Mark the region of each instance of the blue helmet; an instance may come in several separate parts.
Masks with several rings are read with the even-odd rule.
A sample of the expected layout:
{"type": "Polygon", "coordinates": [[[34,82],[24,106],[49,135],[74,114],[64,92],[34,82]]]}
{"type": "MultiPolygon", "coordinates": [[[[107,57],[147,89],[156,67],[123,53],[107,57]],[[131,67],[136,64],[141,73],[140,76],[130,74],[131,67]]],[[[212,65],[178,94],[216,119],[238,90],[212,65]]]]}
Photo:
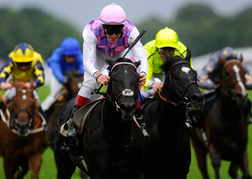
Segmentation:
{"type": "Polygon", "coordinates": [[[69,38],[64,38],[66,39],[62,40],[61,45],[62,54],[67,55],[71,55],[71,56],[79,54],[81,50],[80,49],[80,45],[77,39],[76,39],[72,37],[67,37],[69,38]]]}
{"type": "Polygon", "coordinates": [[[221,49],[219,53],[219,56],[224,59],[226,60],[237,59],[237,51],[235,50],[231,47],[226,47],[222,49],[221,49]]]}

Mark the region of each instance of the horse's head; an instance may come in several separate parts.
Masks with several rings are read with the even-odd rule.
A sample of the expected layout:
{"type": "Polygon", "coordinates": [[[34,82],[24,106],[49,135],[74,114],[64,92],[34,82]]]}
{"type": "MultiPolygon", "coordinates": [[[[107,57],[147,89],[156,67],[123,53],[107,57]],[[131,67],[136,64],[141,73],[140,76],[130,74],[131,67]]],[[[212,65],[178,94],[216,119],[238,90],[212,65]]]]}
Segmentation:
{"type": "Polygon", "coordinates": [[[222,91],[225,95],[229,96],[237,102],[237,104],[244,105],[247,100],[248,95],[245,86],[245,74],[246,72],[242,64],[243,59],[242,54],[239,59],[228,60],[222,59],[224,58],[219,57],[219,61],[223,63],[224,67],[223,66],[222,81],[222,91]]]}
{"type": "Polygon", "coordinates": [[[67,71],[67,81],[65,85],[66,91],[67,95],[68,93],[69,99],[70,99],[76,96],[77,96],[78,93],[80,88],[81,88],[82,84],[84,77],[83,79],[83,74],[82,74],[79,72],[75,70],[71,71],[67,71]]]}
{"type": "MultiPolygon", "coordinates": [[[[168,54],[166,57],[166,61],[161,67],[161,68],[166,74],[166,76],[165,80],[161,94],[166,98],[166,101],[176,106],[181,105],[181,104],[187,106],[188,112],[199,112],[202,110],[203,106],[203,96],[197,85],[197,72],[191,68],[189,61],[191,55],[187,55],[186,60],[179,56],[171,57],[168,54]]],[[[188,54],[190,54],[189,51],[188,54]]]]}
{"type": "Polygon", "coordinates": [[[110,77],[110,81],[109,81],[107,93],[109,94],[111,98],[110,100],[115,103],[115,105],[120,111],[122,115],[122,119],[126,121],[127,121],[131,120],[134,113],[136,109],[136,101],[138,97],[139,89],[139,76],[137,72],[137,68],[140,64],[140,62],[136,62],[132,63],[129,59],[125,58],[119,58],[116,62],[112,60],[107,60],[108,65],[109,63],[110,77]]]}
{"type": "Polygon", "coordinates": [[[10,111],[11,109],[12,116],[11,120],[14,128],[20,136],[27,136],[29,131],[29,129],[33,124],[33,119],[35,115],[38,110],[35,99],[34,100],[33,89],[34,89],[33,82],[31,82],[31,87],[29,88],[25,87],[23,82],[17,81],[14,82],[14,86],[16,89],[16,96],[14,97],[12,105],[10,107],[10,111]]]}

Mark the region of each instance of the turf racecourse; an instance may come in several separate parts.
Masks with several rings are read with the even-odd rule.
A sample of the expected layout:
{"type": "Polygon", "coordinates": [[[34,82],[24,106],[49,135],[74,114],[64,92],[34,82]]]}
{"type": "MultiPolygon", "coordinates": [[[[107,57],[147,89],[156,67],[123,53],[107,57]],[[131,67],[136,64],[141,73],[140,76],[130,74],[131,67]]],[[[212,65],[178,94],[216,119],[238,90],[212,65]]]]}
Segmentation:
{"type": "MultiPolygon", "coordinates": [[[[43,155],[42,168],[41,166],[40,175],[40,179],[56,179],[57,173],[53,152],[50,148],[47,148],[43,155]]],[[[192,148],[192,159],[189,173],[187,177],[189,179],[200,179],[201,177],[199,170],[197,166],[194,150],[192,148]]],[[[249,138],[248,147],[249,167],[250,172],[252,175],[252,125],[250,125],[249,128],[249,138]]],[[[230,163],[222,160],[221,165],[220,175],[222,179],[228,179],[230,178],[228,174],[228,168],[230,163]]],[[[40,97],[40,100],[43,101],[49,92],[49,87],[47,86],[42,86],[39,93],[40,97]]],[[[213,169],[212,168],[210,159],[209,157],[207,158],[208,162],[208,167],[210,178],[215,178],[213,169]]],[[[1,157],[0,158],[0,179],[5,179],[3,168],[3,161],[1,157]]],[[[72,179],[80,179],[79,170],[80,169],[77,169],[72,177],[72,179]]],[[[252,91],[248,91],[249,93],[249,98],[252,99],[252,91]]],[[[28,173],[25,177],[25,179],[30,179],[30,174],[28,173]]],[[[241,174],[240,170],[238,174],[241,174]]]]}

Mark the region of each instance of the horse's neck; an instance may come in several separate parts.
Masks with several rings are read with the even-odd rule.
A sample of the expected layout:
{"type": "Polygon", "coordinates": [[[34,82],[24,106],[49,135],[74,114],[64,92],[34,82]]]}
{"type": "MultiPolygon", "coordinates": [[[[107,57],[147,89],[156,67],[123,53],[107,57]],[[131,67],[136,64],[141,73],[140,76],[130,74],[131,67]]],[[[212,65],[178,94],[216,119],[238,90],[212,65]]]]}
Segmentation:
{"type": "Polygon", "coordinates": [[[132,132],[132,122],[128,122],[122,121],[122,117],[120,112],[116,110],[116,109],[111,103],[111,102],[106,101],[104,104],[102,111],[102,116],[101,118],[103,127],[107,134],[114,139],[120,141],[127,143],[130,140],[132,132]],[[124,140],[126,141],[121,141],[124,140]]]}
{"type": "Polygon", "coordinates": [[[166,102],[162,101],[164,100],[159,99],[159,101],[157,115],[161,117],[160,118],[159,123],[163,124],[176,125],[180,125],[185,122],[185,112],[186,114],[185,107],[183,105],[179,106],[175,106],[166,102]]]}
{"type": "Polygon", "coordinates": [[[224,94],[221,94],[219,98],[217,99],[220,105],[219,111],[225,111],[221,113],[223,117],[222,120],[228,122],[235,122],[236,119],[236,122],[239,122],[241,117],[239,116],[243,115],[243,111],[242,106],[237,105],[236,101],[232,99],[230,98],[232,97],[228,97],[224,94]]]}

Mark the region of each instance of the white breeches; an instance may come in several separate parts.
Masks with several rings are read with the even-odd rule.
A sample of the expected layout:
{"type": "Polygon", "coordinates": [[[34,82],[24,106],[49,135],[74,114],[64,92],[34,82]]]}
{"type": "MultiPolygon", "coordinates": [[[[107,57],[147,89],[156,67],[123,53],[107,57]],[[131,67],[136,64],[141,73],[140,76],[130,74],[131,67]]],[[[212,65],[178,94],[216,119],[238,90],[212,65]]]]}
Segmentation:
{"type": "Polygon", "coordinates": [[[63,86],[56,78],[53,74],[51,70],[49,71],[50,75],[48,74],[46,75],[50,76],[50,93],[47,97],[42,103],[41,106],[44,111],[49,109],[52,104],[56,101],[57,94],[62,90],[63,86]]]}

